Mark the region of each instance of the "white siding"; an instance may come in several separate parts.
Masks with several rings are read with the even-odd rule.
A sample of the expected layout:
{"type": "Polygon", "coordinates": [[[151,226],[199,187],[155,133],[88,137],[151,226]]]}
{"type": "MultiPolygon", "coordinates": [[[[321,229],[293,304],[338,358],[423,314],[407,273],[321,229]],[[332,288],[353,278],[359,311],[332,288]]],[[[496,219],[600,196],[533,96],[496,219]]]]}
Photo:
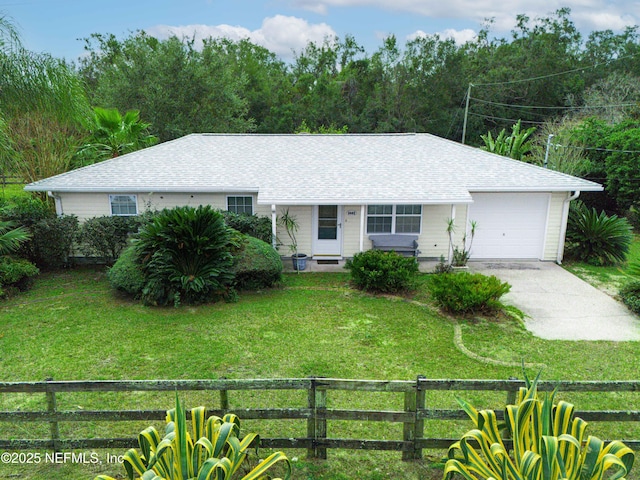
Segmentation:
{"type": "MultiPolygon", "coordinates": [[[[227,210],[227,195],[249,196],[245,193],[212,193],[208,194],[194,193],[165,193],[163,194],[137,194],[138,212],[141,213],[150,209],[158,210],[186,205],[196,207],[202,205],[210,205],[216,209],[227,210]]],[[[109,193],[60,193],[63,213],[76,215],[81,221],[92,217],[110,215],[109,193]]],[[[256,195],[252,195],[253,199],[254,214],[271,216],[271,206],[257,205],[256,195]]]]}
{"type": "MultiPolygon", "coordinates": [[[[313,206],[286,206],[278,205],[276,209],[278,217],[288,209],[290,215],[294,217],[298,224],[298,230],[296,233],[296,237],[298,245],[298,252],[311,256],[312,224],[312,216],[313,206]]],[[[281,225],[277,225],[277,237],[279,244],[278,251],[281,256],[290,256],[292,253],[289,247],[291,242],[285,229],[281,225]]]]}
{"type": "Polygon", "coordinates": [[[564,201],[569,195],[565,192],[557,192],[552,194],[549,206],[548,220],[547,227],[545,249],[543,257],[543,260],[550,261],[556,261],[559,246],[562,227],[562,216],[564,201]]]}

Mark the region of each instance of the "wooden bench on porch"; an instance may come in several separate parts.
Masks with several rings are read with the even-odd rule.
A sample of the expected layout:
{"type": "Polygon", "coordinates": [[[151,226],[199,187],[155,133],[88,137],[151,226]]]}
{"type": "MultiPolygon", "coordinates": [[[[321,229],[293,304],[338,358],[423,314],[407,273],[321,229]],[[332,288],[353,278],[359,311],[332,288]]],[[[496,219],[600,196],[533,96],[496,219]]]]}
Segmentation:
{"type": "Polygon", "coordinates": [[[417,257],[419,253],[417,240],[419,236],[415,235],[393,234],[376,234],[368,236],[372,242],[374,250],[375,249],[386,251],[394,251],[405,256],[413,256],[417,257]]]}

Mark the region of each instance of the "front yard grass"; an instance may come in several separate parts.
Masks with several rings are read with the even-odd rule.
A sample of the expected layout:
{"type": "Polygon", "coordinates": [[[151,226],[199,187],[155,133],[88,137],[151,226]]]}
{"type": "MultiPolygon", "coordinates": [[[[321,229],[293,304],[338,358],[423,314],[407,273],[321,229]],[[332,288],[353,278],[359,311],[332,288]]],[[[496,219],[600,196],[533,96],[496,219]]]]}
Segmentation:
{"type": "MultiPolygon", "coordinates": [[[[514,320],[472,319],[463,320],[444,317],[430,307],[422,286],[412,299],[368,295],[349,288],[347,273],[285,275],[282,288],[240,295],[239,302],[180,308],[149,308],[113,294],[102,270],[81,269],[41,275],[34,289],[0,304],[0,369],[3,381],[130,379],[191,379],[296,377],[319,376],[363,379],[414,380],[418,374],[431,378],[521,378],[520,361],[544,365],[543,380],[637,380],[640,355],[636,342],[577,342],[541,340],[533,336],[514,320]],[[463,352],[454,340],[454,324],[460,325],[464,347],[474,355],[463,352]]],[[[440,478],[442,472],[430,462],[400,462],[400,452],[329,451],[328,462],[306,462],[304,452],[286,452],[295,458],[294,479],[325,479],[440,478]]],[[[123,394],[60,394],[60,409],[123,408],[172,408],[172,395],[123,394]]],[[[91,478],[98,473],[122,474],[121,465],[86,466],[64,465],[0,466],[0,478],[17,475],[23,478],[91,478]]],[[[349,422],[329,423],[329,436],[360,438],[400,438],[402,425],[349,422]]],[[[230,392],[231,407],[280,407],[305,405],[299,393],[252,392],[248,395],[230,392]]],[[[98,423],[64,426],[63,437],[135,436],[148,423],[107,425],[98,423]]],[[[329,406],[349,408],[402,409],[401,397],[382,394],[359,397],[330,393],[329,406]]],[[[637,409],[638,397],[618,394],[584,394],[574,401],[579,409],[637,409]]],[[[244,423],[243,430],[278,437],[284,429],[294,435],[305,435],[303,421],[296,426],[284,422],[244,423]]],[[[17,394],[0,396],[0,410],[42,410],[42,397],[17,394]]],[[[593,425],[589,432],[604,438],[640,438],[640,429],[632,425],[593,425]]],[[[25,438],[48,434],[48,425],[0,425],[0,438],[25,438]]],[[[459,436],[471,426],[467,421],[429,424],[430,433],[443,436],[459,436]]],[[[477,406],[502,408],[504,395],[469,393],[463,395],[477,406]]],[[[218,405],[215,394],[185,394],[187,407],[218,405]]],[[[455,407],[454,392],[431,393],[428,401],[446,407],[455,407]]],[[[445,452],[432,452],[431,460],[440,460],[445,452]]],[[[535,376],[538,368],[528,368],[528,375],[535,376]]]]}

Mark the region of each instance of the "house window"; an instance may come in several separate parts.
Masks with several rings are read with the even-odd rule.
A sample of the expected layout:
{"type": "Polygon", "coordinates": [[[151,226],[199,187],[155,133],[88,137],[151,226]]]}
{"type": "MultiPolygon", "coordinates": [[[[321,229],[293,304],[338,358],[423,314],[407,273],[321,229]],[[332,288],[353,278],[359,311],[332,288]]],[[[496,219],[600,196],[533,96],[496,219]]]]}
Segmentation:
{"type": "Polygon", "coordinates": [[[253,205],[252,207],[253,200],[253,196],[228,196],[227,199],[227,210],[234,213],[238,214],[242,214],[253,215],[253,205]]]}
{"type": "Polygon", "coordinates": [[[367,233],[372,234],[381,233],[409,233],[413,234],[420,233],[421,227],[421,217],[422,205],[369,205],[367,209],[367,233]]]}
{"type": "Polygon", "coordinates": [[[111,208],[111,214],[114,216],[128,216],[137,215],[137,195],[109,195],[109,199],[111,208]]]}

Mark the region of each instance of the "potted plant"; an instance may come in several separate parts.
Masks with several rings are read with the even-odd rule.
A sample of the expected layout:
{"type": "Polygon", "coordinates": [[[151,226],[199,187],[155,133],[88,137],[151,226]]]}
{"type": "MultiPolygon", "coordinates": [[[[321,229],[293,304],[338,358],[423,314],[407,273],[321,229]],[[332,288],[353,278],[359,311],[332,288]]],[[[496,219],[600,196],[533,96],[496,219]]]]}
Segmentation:
{"type": "Polygon", "coordinates": [[[291,256],[294,270],[299,272],[305,270],[306,266],[307,255],[303,253],[298,253],[298,247],[297,240],[295,235],[299,227],[295,216],[291,215],[288,208],[284,210],[279,218],[279,224],[284,227],[290,239],[289,248],[292,254],[291,256]]]}
{"type": "Polygon", "coordinates": [[[467,235],[466,231],[462,239],[462,246],[454,245],[453,236],[455,229],[455,219],[447,219],[447,232],[449,237],[450,257],[450,265],[454,268],[467,268],[467,263],[469,259],[477,224],[475,221],[470,221],[470,238],[468,246],[467,244],[467,235]]]}

